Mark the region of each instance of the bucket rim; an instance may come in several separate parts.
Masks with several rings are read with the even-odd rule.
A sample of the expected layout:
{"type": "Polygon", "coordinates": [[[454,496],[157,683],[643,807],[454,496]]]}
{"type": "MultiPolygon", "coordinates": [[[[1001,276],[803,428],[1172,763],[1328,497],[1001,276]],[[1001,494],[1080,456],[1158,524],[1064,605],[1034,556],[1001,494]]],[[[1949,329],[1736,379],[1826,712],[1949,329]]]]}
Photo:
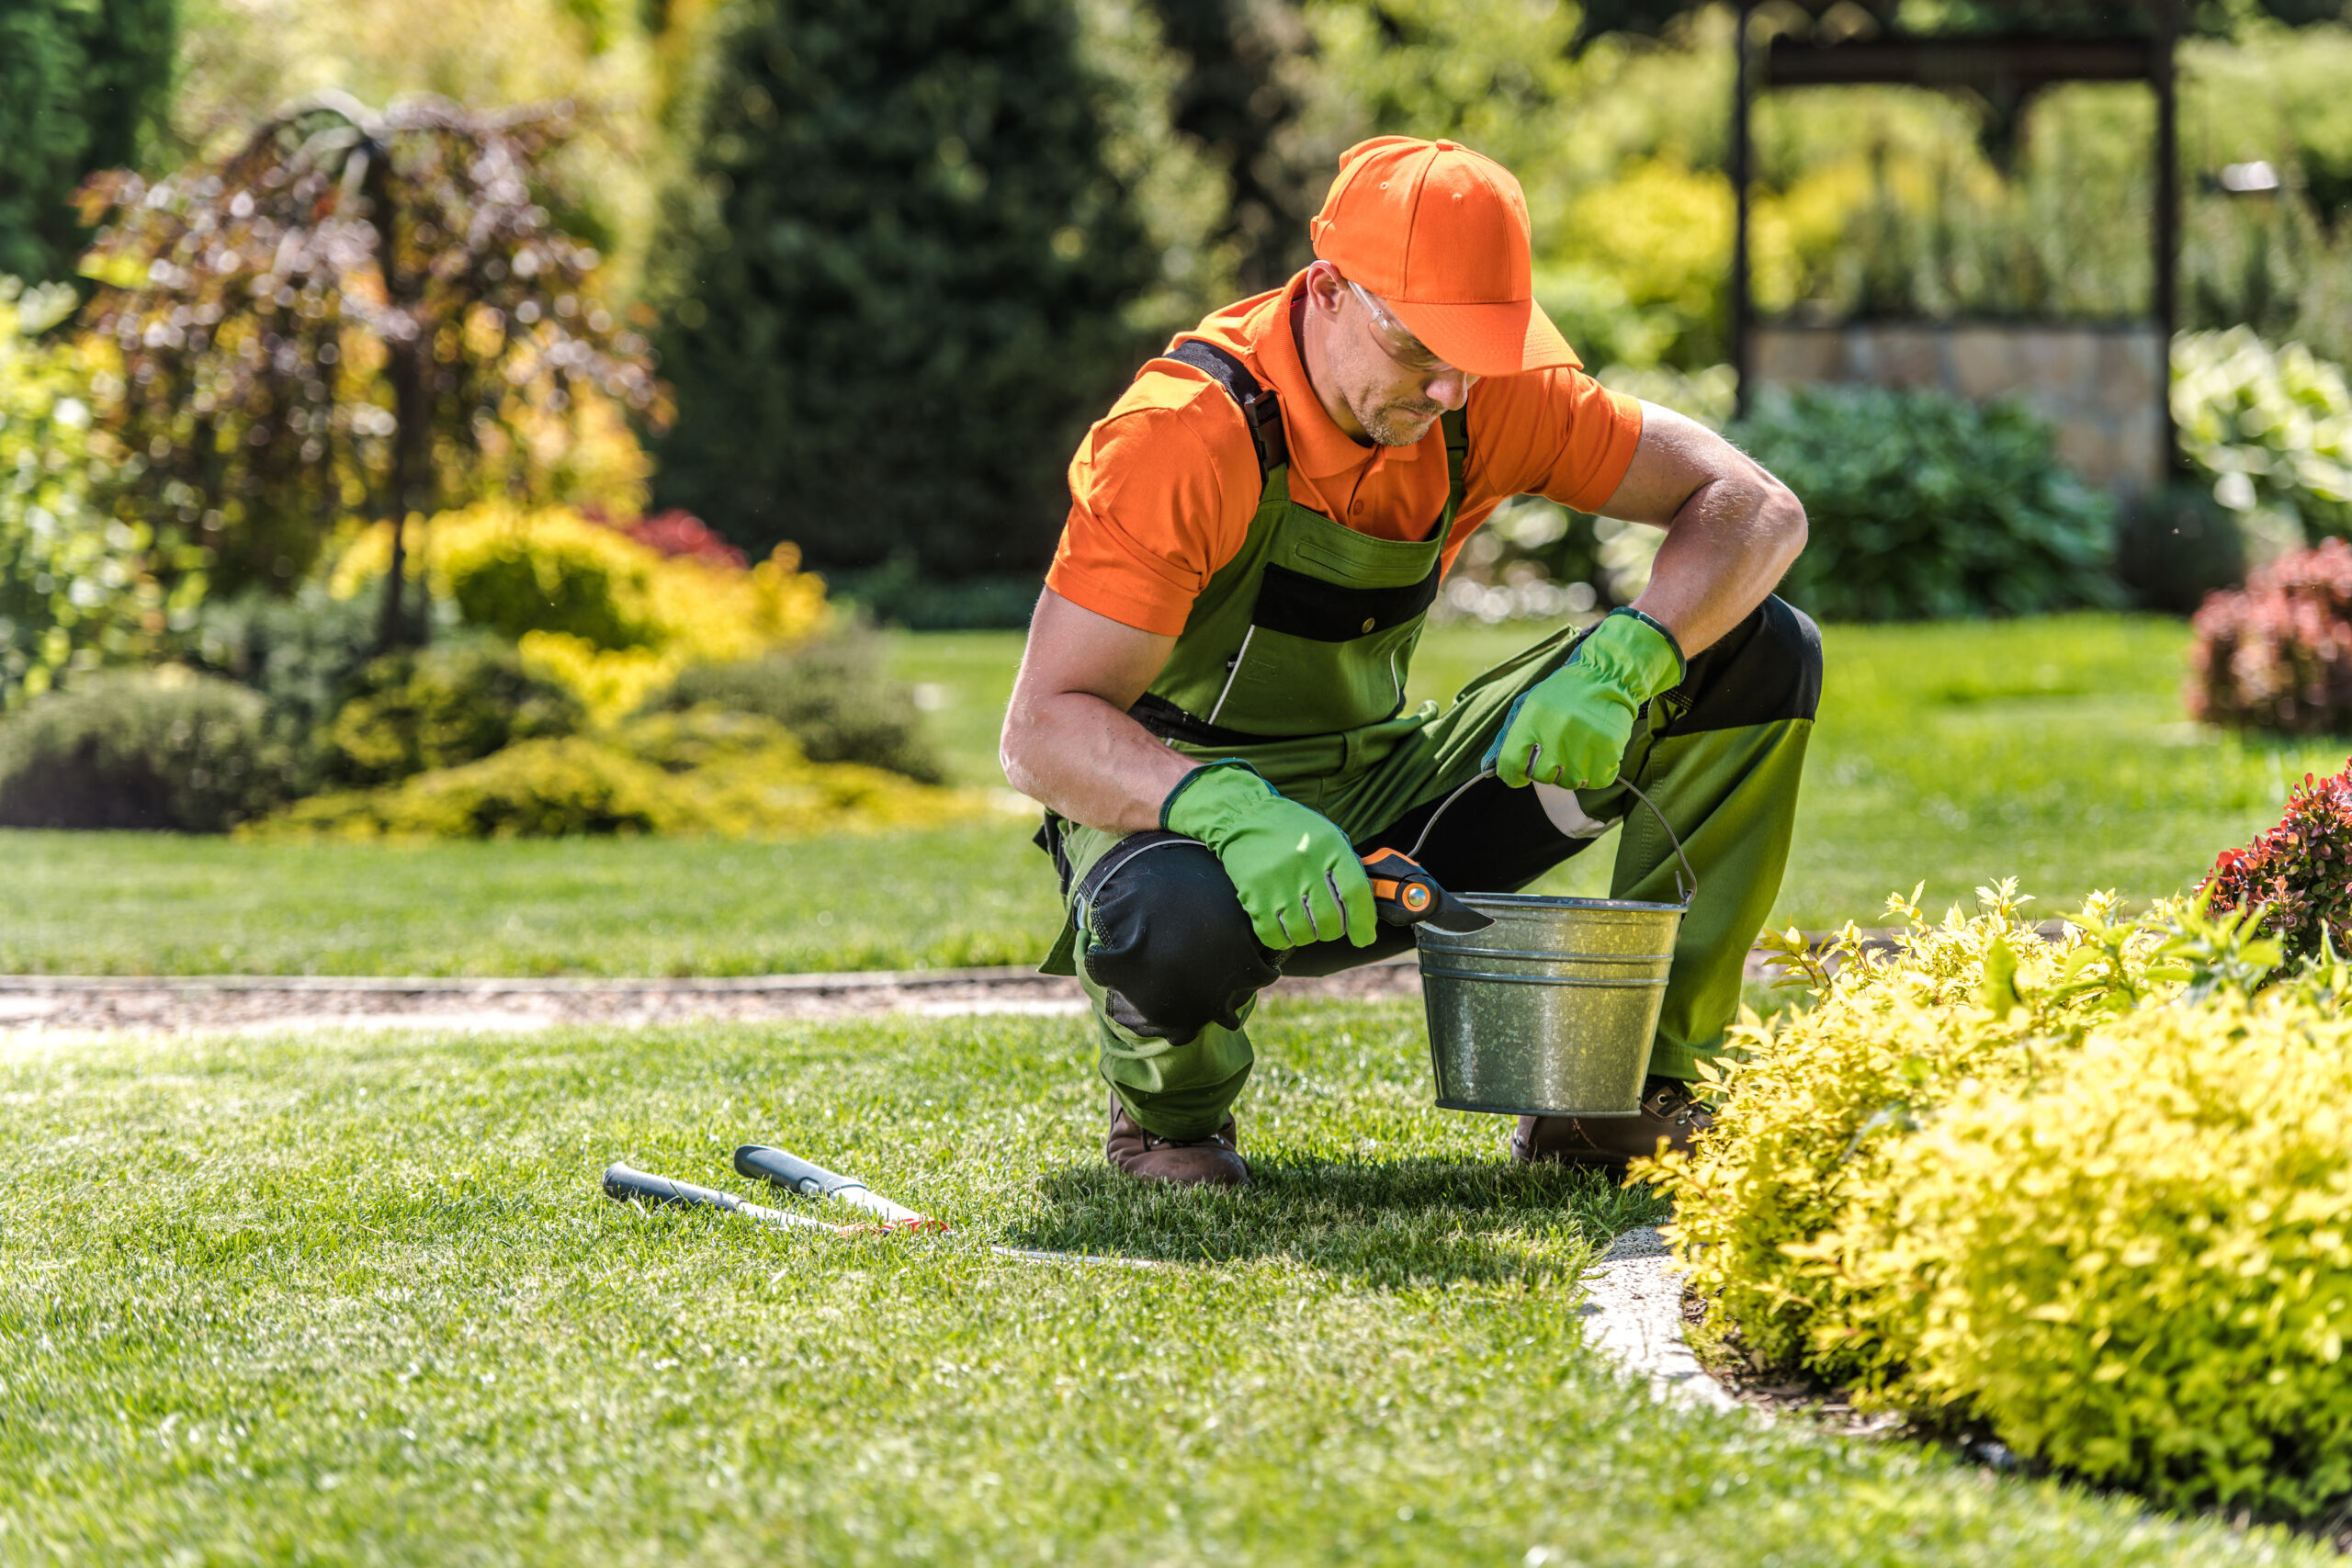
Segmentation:
{"type": "Polygon", "coordinates": [[[1682,914],[1689,912],[1685,904],[1545,895],[1470,892],[1454,895],[1476,909],[1491,907],[1508,910],[1558,910],[1581,909],[1682,914]]]}

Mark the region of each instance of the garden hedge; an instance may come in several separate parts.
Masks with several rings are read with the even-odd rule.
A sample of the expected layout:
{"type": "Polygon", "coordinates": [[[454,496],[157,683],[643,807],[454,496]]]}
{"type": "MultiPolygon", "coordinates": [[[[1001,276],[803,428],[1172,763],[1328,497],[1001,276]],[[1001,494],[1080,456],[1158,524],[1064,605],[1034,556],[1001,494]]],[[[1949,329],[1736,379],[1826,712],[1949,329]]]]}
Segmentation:
{"type": "Polygon", "coordinates": [[[1076,12],[1062,0],[749,0],[726,9],[682,116],[693,163],[670,191],[656,292],[665,308],[660,363],[675,389],[678,418],[657,445],[659,502],[690,509],[756,556],[789,538],[825,570],[876,567],[903,550],[932,578],[1043,568],[1068,505],[1063,472],[1080,436],[1156,344],[1128,326],[1122,312],[1160,280],[1157,256],[1111,142],[1113,85],[1085,58],[1076,12]]]}
{"type": "MultiPolygon", "coordinates": [[[[1931,925],[1908,899],[1891,901],[1906,924],[1891,953],[1873,951],[1852,927],[1824,954],[1793,931],[1772,941],[1818,1000],[1769,1022],[1744,1013],[1708,1091],[1720,1104],[1714,1129],[1696,1150],[1635,1165],[1677,1203],[1668,1233],[1709,1314],[1702,1338],[1758,1372],[1808,1374],[1932,1426],[1984,1427],[2024,1457],[2183,1507],[2214,1506],[2313,1522],[2352,1503],[2352,1380],[2344,1375],[2352,1303],[2352,967],[2323,946],[2315,962],[2291,966],[2252,908],[2177,903],[2129,922],[2098,897],[2049,934],[2025,919],[2013,886],[1980,890],[1982,911],[1931,925]]],[[[2278,885],[2345,874],[2285,862],[2278,885]]]]}
{"type": "Polygon", "coordinates": [[[764,716],[699,708],[686,713],[653,714],[596,734],[525,740],[463,765],[433,770],[376,790],[334,792],[302,800],[251,831],[289,837],[496,839],[633,834],[777,838],[944,824],[984,814],[987,803],[973,792],[931,787],[883,770],[850,763],[811,763],[782,726],[764,716]]]}
{"type": "Polygon", "coordinates": [[[1826,1244],[1883,1309],[1870,1324],[1905,1370],[1889,1394],[1906,1407],[1985,1421],[2016,1451],[2096,1481],[2126,1483],[2169,1506],[2254,1509],[2268,1517],[2319,1517],[2352,1496],[2352,1377],[2344,1352],[2352,1326],[2352,1020],[2293,994],[2248,998],[2225,993],[2201,1004],[2154,1007],[2103,1021],[2032,1083],[1971,1082],[1920,1135],[1900,1141],[1849,1224],[1826,1244]]]}
{"type": "Polygon", "coordinates": [[[268,812],[300,793],[306,778],[301,754],[272,733],[263,696],[232,682],[169,666],[154,672],[120,672],[84,678],[69,689],[35,699],[0,722],[0,826],[69,829],[136,829],[217,832],[268,812]]]}
{"type": "Polygon", "coordinates": [[[2111,503],[2057,462],[2051,428],[2018,401],[2000,400],[1981,407],[1940,392],[1843,386],[1768,390],[1752,414],[1725,433],[1790,487],[1804,504],[1810,524],[1808,543],[1778,590],[1799,606],[1825,619],[1881,621],[2033,613],[2119,604],[2121,594],[2111,575],[2116,522],[2111,503]]]}

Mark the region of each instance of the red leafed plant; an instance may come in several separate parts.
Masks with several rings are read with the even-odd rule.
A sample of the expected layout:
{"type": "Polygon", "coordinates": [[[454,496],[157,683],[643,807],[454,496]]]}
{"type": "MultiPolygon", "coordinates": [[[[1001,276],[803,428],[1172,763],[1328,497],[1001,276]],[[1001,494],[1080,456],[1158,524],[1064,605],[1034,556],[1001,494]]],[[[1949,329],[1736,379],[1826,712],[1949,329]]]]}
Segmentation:
{"type": "Polygon", "coordinates": [[[2300,734],[2352,732],[2352,547],[2332,537],[2314,548],[2290,553],[2251,574],[2245,589],[2210,594],[2191,623],[2195,635],[2187,702],[2192,717],[2213,724],[2300,734]]]}
{"type": "Polygon", "coordinates": [[[675,508],[628,520],[615,519],[596,506],[581,507],[581,513],[591,521],[607,526],[666,558],[690,558],[709,565],[741,570],[748,569],[748,558],[691,513],[675,508]]]}
{"type": "Polygon", "coordinates": [[[688,557],[741,570],[747,566],[746,554],[722,538],[698,518],[684,510],[672,508],[622,525],[630,537],[666,557],[688,557]]]}
{"type": "Polygon", "coordinates": [[[2210,890],[2214,909],[2267,908],[2263,927],[2281,939],[2290,961],[2321,953],[2324,933],[2339,953],[2352,951],[2352,762],[2344,772],[2322,780],[2307,775],[2302,786],[2290,794],[2282,820],[2245,848],[2223,851],[2199,891],[2210,890]]]}

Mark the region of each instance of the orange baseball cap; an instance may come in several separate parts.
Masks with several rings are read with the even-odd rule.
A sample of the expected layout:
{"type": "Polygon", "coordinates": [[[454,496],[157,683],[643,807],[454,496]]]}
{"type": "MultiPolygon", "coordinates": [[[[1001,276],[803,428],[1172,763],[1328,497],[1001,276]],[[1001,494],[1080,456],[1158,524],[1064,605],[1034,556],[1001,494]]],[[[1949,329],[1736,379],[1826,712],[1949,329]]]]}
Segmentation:
{"type": "Polygon", "coordinates": [[[1456,142],[1387,135],[1363,141],[1342,153],[1340,171],[1310,230],[1315,254],[1382,299],[1430,351],[1454,367],[1479,376],[1503,376],[1555,367],[1578,367],[1582,363],[1532,297],[1530,222],[1520,182],[1499,164],[1456,142]]]}

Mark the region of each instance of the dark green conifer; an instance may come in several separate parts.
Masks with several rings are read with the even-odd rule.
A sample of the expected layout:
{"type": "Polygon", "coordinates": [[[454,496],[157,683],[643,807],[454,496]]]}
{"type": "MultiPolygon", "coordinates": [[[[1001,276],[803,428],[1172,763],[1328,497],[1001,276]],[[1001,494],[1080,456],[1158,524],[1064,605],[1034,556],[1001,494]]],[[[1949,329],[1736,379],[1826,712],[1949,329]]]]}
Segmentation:
{"type": "Polygon", "coordinates": [[[671,198],[659,296],[667,307],[661,369],[676,389],[678,418],[661,446],[660,503],[685,506],[755,553],[790,538],[820,567],[854,568],[910,558],[933,577],[1035,569],[1047,557],[1068,505],[1064,471],[1077,438],[1152,348],[1122,322],[1122,309],[1149,282],[1157,261],[1105,151],[1101,78],[1087,66],[1070,0],[740,0],[713,36],[698,85],[683,105],[692,164],[671,198]]]}
{"type": "Polygon", "coordinates": [[[69,201],[83,177],[99,169],[130,165],[167,110],[176,31],[176,0],[0,0],[0,272],[31,281],[69,277],[87,236],[69,201]]]}

